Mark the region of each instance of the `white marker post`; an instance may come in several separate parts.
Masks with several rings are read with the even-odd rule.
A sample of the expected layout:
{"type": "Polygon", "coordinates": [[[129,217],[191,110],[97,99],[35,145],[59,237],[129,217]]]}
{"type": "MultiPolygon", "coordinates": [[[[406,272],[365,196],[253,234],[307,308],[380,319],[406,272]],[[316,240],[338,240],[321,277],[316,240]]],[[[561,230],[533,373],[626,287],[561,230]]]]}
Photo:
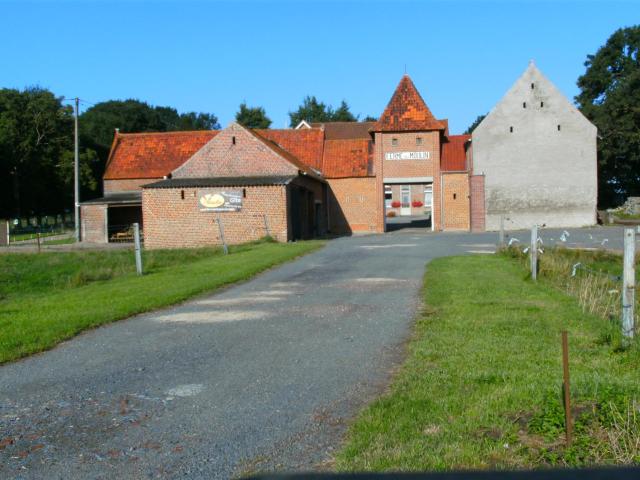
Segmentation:
{"type": "Polygon", "coordinates": [[[537,252],[538,248],[537,245],[538,233],[538,229],[537,225],[534,225],[531,230],[531,242],[529,251],[530,255],[531,277],[535,282],[537,279],[537,252]]]}
{"type": "Polygon", "coordinates": [[[138,222],[133,224],[134,236],[135,256],[137,275],[143,275],[141,252],[140,231],[138,222]]]}
{"type": "Polygon", "coordinates": [[[635,323],[634,315],[635,297],[635,232],[633,228],[625,228],[624,235],[623,283],[622,300],[622,333],[624,338],[630,340],[634,337],[635,323]]]}
{"type": "Polygon", "coordinates": [[[499,248],[505,247],[504,246],[505,242],[504,221],[504,215],[500,215],[500,221],[499,242],[499,248]]]}

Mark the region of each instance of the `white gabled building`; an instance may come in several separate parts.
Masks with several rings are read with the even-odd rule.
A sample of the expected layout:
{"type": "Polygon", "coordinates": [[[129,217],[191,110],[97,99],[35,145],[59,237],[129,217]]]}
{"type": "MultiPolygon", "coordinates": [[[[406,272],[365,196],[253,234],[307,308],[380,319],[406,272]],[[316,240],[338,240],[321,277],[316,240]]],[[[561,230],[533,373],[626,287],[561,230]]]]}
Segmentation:
{"type": "Polygon", "coordinates": [[[523,74],[494,108],[472,133],[473,159],[473,175],[478,186],[484,185],[484,229],[497,230],[500,226],[500,216],[505,215],[505,229],[529,228],[534,224],[552,227],[578,227],[596,224],[597,184],[597,130],[559,90],[531,63],[523,74]]]}

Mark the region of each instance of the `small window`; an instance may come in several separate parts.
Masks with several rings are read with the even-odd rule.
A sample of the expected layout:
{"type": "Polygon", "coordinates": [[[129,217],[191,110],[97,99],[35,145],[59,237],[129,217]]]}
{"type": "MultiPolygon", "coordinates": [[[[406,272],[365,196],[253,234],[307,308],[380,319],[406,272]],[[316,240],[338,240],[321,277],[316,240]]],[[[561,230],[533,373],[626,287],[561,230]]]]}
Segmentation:
{"type": "Polygon", "coordinates": [[[392,206],[392,198],[393,200],[392,187],[389,185],[385,185],[385,204],[386,208],[391,208],[392,206]]]}
{"type": "Polygon", "coordinates": [[[454,192],[453,197],[454,200],[457,199],[457,194],[455,193],[454,192]]]}
{"type": "Polygon", "coordinates": [[[246,190],[244,187],[242,191],[243,195],[243,198],[246,198],[247,194],[246,195],[246,190]]]}
{"type": "Polygon", "coordinates": [[[526,102],[523,102],[523,108],[526,108],[526,102]]]}
{"type": "Polygon", "coordinates": [[[540,107],[544,107],[544,102],[541,101],[540,103],[540,107]]]}
{"type": "Polygon", "coordinates": [[[510,133],[513,133],[513,126],[510,126],[510,133]]]}
{"type": "Polygon", "coordinates": [[[181,199],[184,200],[185,198],[185,191],[183,190],[181,190],[181,199]]]}
{"type": "Polygon", "coordinates": [[[391,143],[392,146],[397,146],[398,144],[398,139],[396,138],[392,138],[391,143]]]}
{"type": "Polygon", "coordinates": [[[534,83],[531,83],[531,88],[533,91],[534,87],[534,83]]]}
{"type": "Polygon", "coordinates": [[[419,146],[423,144],[423,140],[422,137],[417,137],[416,140],[416,145],[419,146]]]}
{"type": "Polygon", "coordinates": [[[561,131],[561,126],[559,123],[557,126],[557,130],[560,131],[561,131]]]}
{"type": "Polygon", "coordinates": [[[232,136],[232,144],[235,145],[236,143],[236,137],[234,136],[232,136]]]}

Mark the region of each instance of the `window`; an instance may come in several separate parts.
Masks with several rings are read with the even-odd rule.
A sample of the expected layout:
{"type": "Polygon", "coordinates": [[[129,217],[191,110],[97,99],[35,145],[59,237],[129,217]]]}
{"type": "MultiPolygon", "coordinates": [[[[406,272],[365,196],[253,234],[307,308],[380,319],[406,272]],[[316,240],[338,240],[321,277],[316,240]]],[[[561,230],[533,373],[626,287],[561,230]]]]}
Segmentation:
{"type": "Polygon", "coordinates": [[[423,140],[422,137],[416,137],[416,145],[419,146],[423,144],[423,140]]]}
{"type": "Polygon", "coordinates": [[[526,102],[523,102],[523,108],[526,108],[526,102]]]}
{"type": "Polygon", "coordinates": [[[181,199],[184,200],[185,198],[185,194],[184,190],[181,190],[181,199]]]}
{"type": "Polygon", "coordinates": [[[541,101],[540,103],[540,107],[544,107],[544,102],[541,101]]]}
{"type": "Polygon", "coordinates": [[[457,194],[455,193],[453,193],[453,198],[454,200],[457,199],[457,194]]]}
{"type": "Polygon", "coordinates": [[[510,126],[510,133],[513,133],[513,126],[510,126]]]}
{"type": "Polygon", "coordinates": [[[559,123],[557,126],[557,130],[560,131],[561,130],[561,126],[559,123]]]}
{"type": "Polygon", "coordinates": [[[533,91],[534,87],[534,83],[531,83],[531,88],[533,91]]]}
{"type": "Polygon", "coordinates": [[[433,189],[432,185],[426,185],[424,189],[424,207],[429,209],[432,207],[433,197],[433,189]]]}
{"type": "Polygon", "coordinates": [[[389,185],[385,185],[385,207],[387,208],[391,208],[391,204],[393,199],[392,187],[389,185]]]}
{"type": "Polygon", "coordinates": [[[234,136],[232,136],[232,144],[235,145],[236,143],[236,137],[234,136]]]}
{"type": "Polygon", "coordinates": [[[391,143],[392,146],[397,146],[398,144],[398,139],[396,138],[392,138],[391,143]]]}

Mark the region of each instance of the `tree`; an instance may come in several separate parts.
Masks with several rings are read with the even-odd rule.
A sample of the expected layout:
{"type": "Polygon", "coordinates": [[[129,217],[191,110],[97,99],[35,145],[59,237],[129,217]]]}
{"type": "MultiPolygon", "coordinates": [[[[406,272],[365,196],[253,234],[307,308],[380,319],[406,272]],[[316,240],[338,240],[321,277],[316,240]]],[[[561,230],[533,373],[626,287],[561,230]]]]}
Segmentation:
{"type": "Polygon", "coordinates": [[[94,178],[102,178],[113,139],[117,127],[122,133],[139,132],[152,132],[220,129],[216,115],[211,114],[191,112],[180,114],[173,107],[159,106],[154,107],[144,102],[133,99],[123,100],[115,100],[98,103],[87,110],[80,116],[81,145],[92,150],[96,153],[92,167],[94,178]]]}
{"type": "Polygon", "coordinates": [[[363,120],[363,122],[377,122],[378,118],[375,117],[371,115],[367,115],[363,120]]]}
{"type": "Polygon", "coordinates": [[[339,108],[335,110],[330,106],[318,101],[315,96],[307,96],[303,99],[303,103],[299,106],[297,110],[293,112],[289,112],[291,127],[295,127],[303,120],[309,123],[317,123],[337,121],[357,121],[358,117],[353,115],[350,111],[348,104],[343,100],[339,108]]]}
{"type": "MultiPolygon", "coordinates": [[[[21,91],[13,89],[0,89],[0,217],[18,216],[27,214],[56,213],[72,206],[72,189],[66,189],[65,184],[72,181],[73,169],[64,168],[64,160],[73,150],[73,112],[71,108],[62,104],[62,100],[49,91],[38,87],[32,87],[21,91]]],[[[92,177],[85,175],[85,185],[91,186],[92,177]]]]}
{"type": "Polygon", "coordinates": [[[248,128],[255,129],[268,129],[272,122],[267,116],[263,107],[248,107],[245,101],[240,106],[235,118],[238,123],[248,128]]]}
{"type": "Polygon", "coordinates": [[[478,116],[477,117],[474,121],[467,129],[464,133],[465,134],[471,134],[476,127],[483,121],[487,114],[483,114],[478,116]]]}
{"type": "Polygon", "coordinates": [[[575,99],[581,112],[597,126],[599,133],[598,150],[599,172],[599,203],[602,208],[619,204],[626,196],[640,196],[640,59],[638,54],[640,47],[640,25],[617,30],[594,55],[588,55],[585,63],[586,71],[577,81],[580,93],[575,99]]]}

